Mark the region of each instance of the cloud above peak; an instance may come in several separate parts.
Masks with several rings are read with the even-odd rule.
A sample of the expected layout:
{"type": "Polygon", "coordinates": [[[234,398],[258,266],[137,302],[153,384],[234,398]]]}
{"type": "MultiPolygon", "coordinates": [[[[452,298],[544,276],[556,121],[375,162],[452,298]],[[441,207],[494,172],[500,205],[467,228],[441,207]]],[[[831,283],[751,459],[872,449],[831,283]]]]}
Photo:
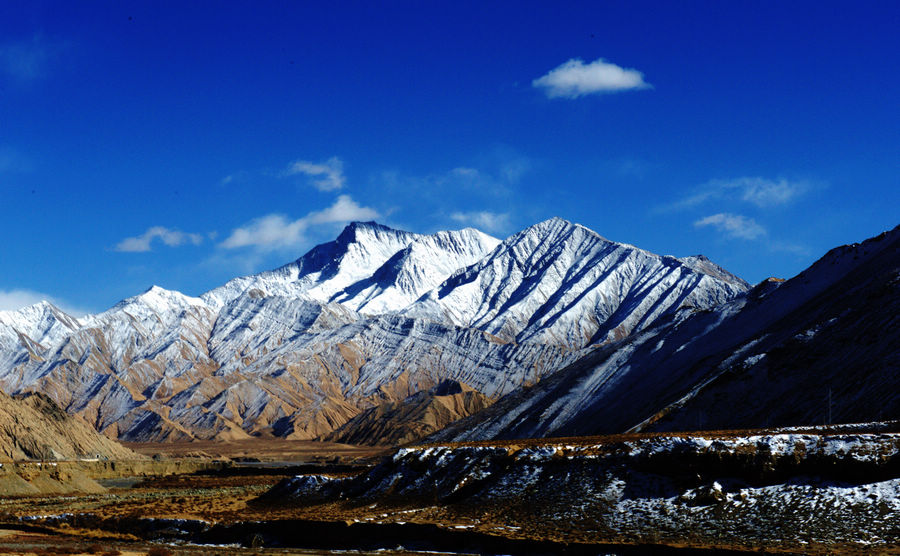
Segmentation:
{"type": "Polygon", "coordinates": [[[718,213],[703,218],[694,222],[694,226],[698,228],[711,226],[727,237],[734,238],[752,240],[757,238],[766,234],[766,230],[754,220],[742,215],[727,213],[718,213]]]}
{"type": "Polygon", "coordinates": [[[26,289],[16,289],[6,290],[0,289],[0,311],[14,311],[45,301],[49,302],[68,314],[75,317],[80,317],[89,313],[89,311],[79,307],[75,307],[62,300],[48,294],[26,289]]]}
{"type": "Polygon", "coordinates": [[[176,230],[160,226],[155,226],[148,229],[140,236],[126,238],[119,242],[114,248],[115,251],[124,252],[147,252],[152,250],[151,245],[154,239],[158,239],[167,246],[172,247],[176,247],[187,244],[199,245],[203,242],[203,238],[200,234],[186,233],[176,230]]]}
{"type": "Polygon", "coordinates": [[[253,220],[241,227],[234,229],[228,237],[218,245],[226,249],[232,249],[244,247],[253,247],[261,251],[271,251],[296,247],[305,242],[304,232],[312,226],[361,220],[373,220],[380,216],[378,212],[372,208],[361,206],[348,195],[341,195],[331,206],[319,211],[313,211],[300,218],[292,220],[281,214],[269,214],[253,220]]]}
{"type": "Polygon", "coordinates": [[[293,162],[285,172],[285,176],[304,175],[310,178],[310,183],[316,188],[321,191],[330,191],[342,189],[345,184],[345,177],[343,173],[343,161],[339,158],[335,156],[330,158],[324,162],[318,163],[307,161],[299,161],[293,162]]]}
{"type": "Polygon", "coordinates": [[[450,214],[450,218],[455,221],[464,225],[470,225],[482,231],[489,232],[499,232],[506,231],[510,225],[510,217],[509,213],[498,213],[486,211],[476,211],[466,212],[458,211],[450,214]]]}
{"type": "Polygon", "coordinates": [[[764,209],[787,205],[791,203],[810,189],[809,183],[802,181],[793,181],[781,178],[775,179],[747,176],[730,179],[721,179],[711,180],[693,191],[690,195],[660,209],[663,211],[689,209],[714,200],[738,201],[754,205],[759,208],[764,209]]]}
{"type": "Polygon", "coordinates": [[[653,88],[644,79],[643,72],[633,69],[624,68],[600,58],[587,64],[581,58],[574,58],[560,65],[541,77],[533,80],[531,86],[543,90],[548,98],[577,98],[584,95],[610,93],[631,90],[653,88]]]}

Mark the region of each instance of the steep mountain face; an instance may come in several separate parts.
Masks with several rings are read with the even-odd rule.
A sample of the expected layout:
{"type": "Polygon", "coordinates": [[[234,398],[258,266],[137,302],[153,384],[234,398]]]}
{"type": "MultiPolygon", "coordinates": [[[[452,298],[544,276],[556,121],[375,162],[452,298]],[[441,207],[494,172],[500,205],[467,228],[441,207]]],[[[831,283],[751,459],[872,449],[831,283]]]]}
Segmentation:
{"type": "MultiPolygon", "coordinates": [[[[333,241],[316,247],[295,262],[275,270],[233,280],[197,298],[155,287],[98,315],[72,319],[48,303],[0,316],[0,385],[9,392],[38,391],[47,393],[70,413],[77,414],[108,435],[127,440],[177,440],[197,438],[241,438],[251,434],[309,439],[326,435],[369,408],[399,402],[448,380],[468,385],[486,399],[496,399],[524,385],[532,385],[577,360],[586,345],[611,341],[647,327],[684,306],[707,308],[742,293],[746,284],[702,258],[684,262],[608,241],[580,226],[556,219],[535,226],[502,242],[471,229],[425,235],[398,231],[373,223],[352,223],[333,241]]],[[[453,407],[458,416],[472,409],[453,407]]]]}
{"type": "Polygon", "coordinates": [[[747,295],[710,310],[683,309],[665,321],[618,344],[602,347],[533,387],[517,391],[475,417],[459,422],[440,434],[441,438],[474,439],[580,435],[638,430],[725,429],[877,420],[900,417],[900,399],[893,395],[900,387],[900,326],[900,227],[863,243],[836,248],[798,276],[785,282],[770,280],[759,284],[747,295]]]}
{"type": "Polygon", "coordinates": [[[697,257],[684,262],[672,257],[661,257],[628,245],[611,242],[585,227],[560,219],[551,219],[531,227],[509,238],[480,262],[459,271],[404,311],[405,315],[446,320],[460,326],[479,328],[508,341],[554,343],[574,348],[619,340],[650,325],[659,318],[683,306],[706,308],[720,304],[746,291],[747,284],[712,264],[698,264],[697,257]]]}

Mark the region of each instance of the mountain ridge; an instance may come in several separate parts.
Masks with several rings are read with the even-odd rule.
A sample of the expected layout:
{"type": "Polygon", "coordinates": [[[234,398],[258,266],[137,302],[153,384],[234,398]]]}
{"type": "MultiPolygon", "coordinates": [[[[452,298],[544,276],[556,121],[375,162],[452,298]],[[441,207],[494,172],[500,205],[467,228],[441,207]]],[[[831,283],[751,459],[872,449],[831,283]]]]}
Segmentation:
{"type": "Polygon", "coordinates": [[[234,279],[196,298],[155,286],[98,314],[71,321],[50,319],[55,336],[45,344],[23,341],[13,326],[0,326],[1,387],[12,392],[35,390],[46,392],[69,412],[79,415],[110,436],[132,440],[171,440],[201,438],[241,438],[253,434],[314,438],[328,434],[368,408],[401,401],[447,380],[467,384],[489,399],[496,399],[524,385],[536,383],[576,360],[593,341],[616,341],[689,303],[703,309],[743,293],[741,287],[692,269],[671,257],[660,257],[634,247],[608,241],[585,227],[553,218],[502,241],[470,228],[427,235],[410,233],[374,223],[350,223],[335,240],[318,245],[297,260],[272,270],[234,279]],[[458,277],[472,275],[476,286],[483,270],[486,274],[477,302],[466,310],[525,325],[517,336],[485,323],[455,321],[442,313],[410,311],[444,288],[459,293],[458,277]],[[597,280],[577,278],[591,273],[594,261],[581,255],[598,252],[597,245],[627,261],[626,267],[606,268],[629,287],[594,292],[597,280]],[[528,306],[510,305],[498,271],[506,263],[530,279],[521,289],[528,306]],[[603,335],[603,319],[618,314],[617,326],[628,323],[610,338],[603,335]],[[588,303],[578,304],[578,300],[608,299],[608,306],[588,303]],[[543,240],[555,230],[556,238],[546,250],[543,240]]]}
{"type": "Polygon", "coordinates": [[[895,324],[900,313],[900,227],[860,243],[834,248],[807,269],[788,281],[763,281],[746,295],[709,310],[681,310],[655,328],[632,336],[619,344],[597,349],[528,390],[514,392],[481,413],[457,423],[436,434],[443,439],[515,438],[598,434],[631,430],[668,430],[725,429],[820,424],[832,410],[840,422],[855,422],[900,416],[900,402],[886,394],[899,388],[894,372],[900,367],[900,332],[895,324]],[[839,401],[826,409],[829,388],[834,390],[839,401]]]}

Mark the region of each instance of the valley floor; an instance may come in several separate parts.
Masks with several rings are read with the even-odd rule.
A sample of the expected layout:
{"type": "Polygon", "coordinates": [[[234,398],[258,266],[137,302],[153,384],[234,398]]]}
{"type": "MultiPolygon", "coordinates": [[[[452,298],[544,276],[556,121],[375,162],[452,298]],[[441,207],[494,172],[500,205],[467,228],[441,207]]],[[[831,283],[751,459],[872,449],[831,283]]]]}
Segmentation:
{"type": "MultiPolygon", "coordinates": [[[[0,503],[0,553],[120,553],[235,554],[318,553],[331,550],[407,554],[423,551],[460,553],[678,554],[700,550],[725,554],[745,552],[844,554],[900,553],[900,440],[890,424],[867,427],[781,431],[736,431],[497,442],[405,448],[373,465],[378,456],[369,449],[307,445],[269,443],[269,451],[249,445],[165,447],[169,453],[203,452],[245,460],[239,463],[152,477],[107,476],[97,481],[108,489],[106,493],[6,497],[0,503]]],[[[137,448],[151,454],[152,445],[137,448]]]]}

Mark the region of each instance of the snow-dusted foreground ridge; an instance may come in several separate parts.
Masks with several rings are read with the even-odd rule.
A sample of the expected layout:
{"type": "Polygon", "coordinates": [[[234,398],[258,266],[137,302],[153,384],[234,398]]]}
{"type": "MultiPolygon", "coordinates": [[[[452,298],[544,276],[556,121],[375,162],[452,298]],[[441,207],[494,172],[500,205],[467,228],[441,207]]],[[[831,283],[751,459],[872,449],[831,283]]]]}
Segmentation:
{"type": "Polygon", "coordinates": [[[493,399],[540,380],[576,360],[590,344],[610,342],[645,329],[685,307],[709,308],[742,294],[748,285],[705,259],[661,257],[628,245],[614,243],[579,225],[552,218],[501,241],[471,228],[425,235],[396,230],[374,223],[351,223],[334,241],[319,245],[294,262],[274,270],[237,278],[196,298],[156,286],[101,313],[76,320],[48,303],[0,314],[0,387],[9,392],[42,391],[107,434],[125,440],[165,440],[199,438],[241,438],[253,433],[313,439],[327,434],[364,410],[381,403],[400,401],[447,380],[459,382],[493,399]]]}
{"type": "Polygon", "coordinates": [[[301,476],[278,485],[267,497],[290,504],[343,504],[347,507],[371,508],[379,514],[365,518],[380,521],[414,521],[448,523],[490,530],[503,526],[530,537],[585,542],[660,543],[699,546],[739,546],[801,550],[806,546],[852,546],[878,549],[897,548],[900,538],[895,518],[900,514],[900,434],[828,434],[809,431],[755,434],[748,436],[634,436],[582,441],[572,440],[471,445],[434,445],[400,450],[374,470],[357,478],[339,479],[317,476],[301,476]]]}

